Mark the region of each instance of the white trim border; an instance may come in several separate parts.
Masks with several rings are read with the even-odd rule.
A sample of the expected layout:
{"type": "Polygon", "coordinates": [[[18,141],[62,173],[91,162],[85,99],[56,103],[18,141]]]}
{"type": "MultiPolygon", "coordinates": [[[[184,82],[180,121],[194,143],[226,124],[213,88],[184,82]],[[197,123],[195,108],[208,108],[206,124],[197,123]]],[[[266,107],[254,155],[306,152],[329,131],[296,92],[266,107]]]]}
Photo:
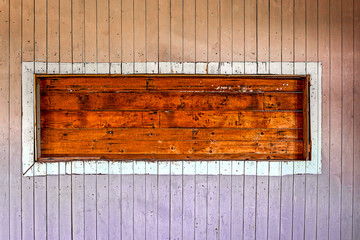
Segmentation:
{"type": "Polygon", "coordinates": [[[66,174],[127,174],[192,175],[196,174],[211,175],[246,175],[269,176],[280,176],[298,174],[321,174],[321,84],[322,62],[212,62],[206,63],[202,62],[196,63],[163,62],[109,63],[55,63],[33,62],[22,62],[22,159],[24,176],[36,176],[66,174]],[[79,161],[44,163],[34,162],[34,85],[34,75],[39,73],[54,74],[136,74],[156,73],[167,74],[173,73],[194,74],[310,74],[311,79],[310,96],[312,155],[312,160],[306,162],[286,161],[279,162],[231,161],[161,161],[157,162],[141,161],[129,161],[125,162],[115,161],[79,161]]]}

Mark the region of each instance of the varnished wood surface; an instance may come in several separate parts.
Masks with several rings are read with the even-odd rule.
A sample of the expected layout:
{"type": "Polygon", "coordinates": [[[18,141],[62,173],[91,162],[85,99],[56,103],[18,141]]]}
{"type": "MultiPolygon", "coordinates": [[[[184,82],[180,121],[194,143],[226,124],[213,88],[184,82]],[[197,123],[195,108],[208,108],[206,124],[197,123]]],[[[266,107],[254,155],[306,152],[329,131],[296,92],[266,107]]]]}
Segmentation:
{"type": "Polygon", "coordinates": [[[61,76],[39,75],[36,80],[40,93],[36,102],[40,104],[41,159],[48,157],[77,157],[82,156],[99,157],[107,159],[141,159],[148,158],[161,160],[170,159],[220,159],[279,160],[283,159],[302,160],[306,159],[303,137],[305,133],[303,127],[307,125],[307,117],[302,111],[308,107],[302,101],[308,95],[303,91],[307,77],[293,76],[224,76],[146,75],[125,76],[113,75],[86,76],[80,75],[61,76]]]}

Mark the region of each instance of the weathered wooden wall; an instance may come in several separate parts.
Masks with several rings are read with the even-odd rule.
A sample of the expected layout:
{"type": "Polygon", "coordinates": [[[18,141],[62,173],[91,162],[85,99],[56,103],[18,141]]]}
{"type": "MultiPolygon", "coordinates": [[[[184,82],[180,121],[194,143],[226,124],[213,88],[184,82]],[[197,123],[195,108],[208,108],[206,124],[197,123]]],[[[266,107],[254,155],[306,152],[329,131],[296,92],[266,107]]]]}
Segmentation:
{"type": "Polygon", "coordinates": [[[116,239],[183,239],[231,239],[360,239],[360,234],[360,84],[360,0],[276,0],[195,0],[106,0],[5,0],[0,2],[0,195],[0,239],[116,239]],[[277,177],[191,175],[178,176],[164,175],[67,175],[40,177],[22,177],[21,160],[21,65],[22,61],[49,62],[218,62],[247,61],[319,61],[323,62],[322,159],[322,175],[298,175],[277,177]]]}

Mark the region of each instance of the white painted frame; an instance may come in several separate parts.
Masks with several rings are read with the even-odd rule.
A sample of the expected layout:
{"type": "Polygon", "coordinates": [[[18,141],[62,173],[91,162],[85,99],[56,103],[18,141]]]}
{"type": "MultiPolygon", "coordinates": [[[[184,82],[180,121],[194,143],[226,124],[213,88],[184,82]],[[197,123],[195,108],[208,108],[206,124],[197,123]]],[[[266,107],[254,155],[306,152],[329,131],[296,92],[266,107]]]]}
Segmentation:
{"type": "Polygon", "coordinates": [[[321,62],[237,62],[181,63],[177,62],[117,63],[55,63],[33,62],[22,62],[22,152],[23,174],[27,176],[36,176],[66,174],[130,174],[191,175],[195,174],[214,175],[246,175],[269,176],[278,176],[298,174],[321,174],[321,80],[322,66],[321,62]],[[34,75],[42,73],[51,74],[136,74],[156,73],[167,74],[173,73],[192,74],[298,74],[309,74],[311,78],[310,97],[312,161],[283,161],[275,162],[261,161],[257,162],[253,161],[161,161],[157,162],[141,161],[106,161],[102,160],[86,161],[79,160],[68,162],[39,163],[34,161],[35,140],[34,135],[35,130],[34,119],[34,75]]]}

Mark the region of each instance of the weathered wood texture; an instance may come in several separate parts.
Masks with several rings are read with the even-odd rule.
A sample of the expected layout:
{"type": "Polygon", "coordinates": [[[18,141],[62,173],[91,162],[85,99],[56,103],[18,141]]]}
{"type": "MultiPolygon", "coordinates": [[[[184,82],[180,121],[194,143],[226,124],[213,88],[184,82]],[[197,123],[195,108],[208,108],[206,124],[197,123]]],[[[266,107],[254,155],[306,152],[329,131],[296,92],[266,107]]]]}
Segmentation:
{"type": "Polygon", "coordinates": [[[308,124],[309,120],[308,105],[308,77],[272,76],[183,76],[179,75],[165,76],[148,75],[142,76],[47,76],[39,75],[35,78],[37,89],[36,99],[39,118],[41,114],[39,131],[41,158],[52,157],[75,157],[84,156],[117,159],[142,159],[146,158],[163,160],[168,159],[237,159],[260,160],[308,160],[308,124]]]}
{"type": "MultiPolygon", "coordinates": [[[[71,1],[33,0],[6,0],[0,2],[0,128],[0,239],[130,239],[134,238],[161,239],[179,238],[190,239],[319,239],[360,239],[360,107],[360,2],[350,0],[286,0],[278,1],[256,0],[185,0],[181,2],[174,0],[71,1]],[[210,170],[221,167],[201,162],[179,166],[169,163],[165,169],[157,169],[157,161],[146,164],[146,171],[157,175],[133,176],[134,170],[125,175],[91,176],[76,175],[55,177],[23,177],[21,159],[21,61],[36,62],[32,69],[44,63],[43,73],[52,73],[48,63],[56,62],[60,72],[85,73],[86,64],[79,64],[75,69],[64,69],[61,63],[109,62],[120,63],[115,73],[169,73],[173,72],[242,74],[250,70],[242,61],[295,62],[290,66],[270,64],[270,68],[257,73],[298,74],[295,64],[299,62],[318,61],[322,63],[322,173],[318,175],[296,175],[298,169],[306,166],[301,164],[272,162],[264,166],[259,163],[246,170],[244,165],[231,165],[233,172],[270,171],[275,167],[286,174],[285,169],[296,174],[281,177],[229,176],[207,176],[210,170]],[[220,72],[220,65],[204,68],[205,62],[223,61],[228,63],[228,72],[220,72]],[[169,169],[183,167],[184,173],[193,174],[172,178],[169,169]],[[160,66],[159,61],[177,61],[177,65],[160,66]],[[135,59],[143,64],[134,64],[135,59]]],[[[108,90],[122,86],[131,90],[139,88],[132,81],[111,83],[108,90]]],[[[164,136],[150,128],[138,135],[139,140],[145,140],[150,129],[155,139],[164,136]]],[[[250,134],[259,137],[259,141],[268,140],[274,133],[264,131],[264,135],[250,134]]],[[[303,138],[301,131],[285,134],[298,140],[303,138]]],[[[182,90],[167,80],[167,91],[182,90]]],[[[77,132],[67,133],[66,141],[78,136],[77,132]]],[[[81,161],[76,167],[83,170],[90,166],[81,161]]],[[[198,137],[209,140],[206,134],[199,129],[198,137]]],[[[214,138],[225,135],[216,128],[214,138]]],[[[109,135],[98,128],[99,138],[109,135]]],[[[188,86],[198,87],[199,83],[188,81],[188,86]]],[[[306,74],[306,64],[302,64],[301,74],[306,74]]],[[[120,167],[124,162],[108,162],[120,167]]],[[[86,69],[88,73],[97,73],[96,69],[86,69]]],[[[295,91],[299,86],[292,85],[290,91],[295,91]]],[[[191,132],[184,132],[184,136],[193,136],[191,132]]],[[[92,82],[87,87],[98,88],[92,82]]],[[[70,172],[75,165],[67,165],[70,172]]],[[[245,129],[237,128],[239,135],[245,129]]],[[[245,141],[237,138],[231,141],[245,141]]]]}

